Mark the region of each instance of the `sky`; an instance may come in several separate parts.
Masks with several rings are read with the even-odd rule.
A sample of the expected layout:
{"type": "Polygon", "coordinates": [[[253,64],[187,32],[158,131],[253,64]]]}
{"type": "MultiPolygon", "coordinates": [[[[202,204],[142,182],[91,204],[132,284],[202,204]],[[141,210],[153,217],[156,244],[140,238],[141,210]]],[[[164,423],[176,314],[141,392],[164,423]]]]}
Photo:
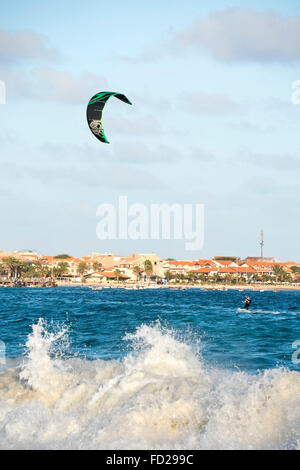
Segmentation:
{"type": "Polygon", "coordinates": [[[0,193],[1,215],[0,250],[8,251],[31,249],[43,254],[67,253],[78,256],[93,252],[113,252],[124,256],[134,252],[151,253],[179,259],[197,259],[221,255],[245,257],[260,255],[260,229],[264,230],[265,243],[264,255],[284,261],[300,261],[298,241],[300,228],[299,205],[299,129],[300,105],[292,103],[293,83],[300,78],[300,1],[225,1],[169,0],[148,2],[112,0],[108,3],[103,1],[30,0],[18,3],[18,9],[11,3],[0,0],[0,80],[6,89],[5,104],[0,104],[0,193]],[[120,196],[126,196],[129,204],[204,204],[204,243],[200,250],[186,251],[184,240],[134,240],[130,239],[100,240],[95,233],[99,219],[96,214],[98,206],[105,203],[117,206],[120,196]],[[110,144],[102,144],[91,134],[86,121],[86,106],[91,96],[104,89],[125,93],[134,106],[129,106],[113,98],[105,107],[104,128],[110,144]]]}

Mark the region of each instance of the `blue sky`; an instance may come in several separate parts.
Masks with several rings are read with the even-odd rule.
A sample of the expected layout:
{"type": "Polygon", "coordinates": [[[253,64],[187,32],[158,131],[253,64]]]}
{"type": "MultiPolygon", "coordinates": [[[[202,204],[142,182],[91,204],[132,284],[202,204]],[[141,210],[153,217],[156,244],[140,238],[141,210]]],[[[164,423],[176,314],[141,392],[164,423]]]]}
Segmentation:
{"type": "Polygon", "coordinates": [[[92,251],[113,252],[125,255],[134,252],[155,252],[162,256],[188,259],[218,255],[259,256],[259,232],[262,227],[265,233],[265,255],[285,260],[300,260],[298,245],[299,221],[299,127],[300,107],[291,103],[292,83],[300,78],[300,1],[233,1],[187,2],[93,1],[29,1],[14,6],[8,3],[1,7],[0,30],[0,79],[6,83],[6,105],[0,105],[1,236],[0,250],[34,249],[41,253],[67,252],[78,256],[92,251]],[[185,252],[183,241],[124,240],[100,241],[96,236],[96,210],[100,203],[117,203],[119,195],[127,195],[129,203],[203,203],[205,207],[205,242],[200,252],[185,252]],[[105,111],[104,126],[111,145],[101,145],[88,130],[85,115],[87,102],[92,95],[102,89],[124,92],[134,104],[130,107],[112,99],[105,111]]]}

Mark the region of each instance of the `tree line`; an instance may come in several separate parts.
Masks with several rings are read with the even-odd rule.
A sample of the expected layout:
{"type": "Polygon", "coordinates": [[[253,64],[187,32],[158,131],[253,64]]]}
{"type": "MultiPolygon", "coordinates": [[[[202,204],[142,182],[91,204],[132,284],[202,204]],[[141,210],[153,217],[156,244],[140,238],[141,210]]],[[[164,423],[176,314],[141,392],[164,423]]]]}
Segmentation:
{"type": "MultiPolygon", "coordinates": [[[[164,277],[167,281],[184,282],[194,283],[199,281],[203,283],[209,281],[217,283],[223,282],[230,284],[254,282],[261,282],[265,283],[270,282],[284,283],[285,282],[290,283],[294,282],[293,276],[285,271],[281,265],[274,265],[272,274],[247,274],[246,278],[239,273],[229,274],[223,277],[219,273],[215,273],[211,276],[202,273],[198,273],[191,271],[185,274],[173,273],[169,271],[165,272],[164,277]]],[[[61,278],[70,276],[70,271],[68,261],[59,261],[56,266],[51,267],[43,265],[40,261],[25,261],[12,257],[2,258],[0,265],[0,276],[6,276],[12,280],[35,278],[61,278]]],[[[153,265],[150,260],[145,260],[143,267],[136,266],[132,269],[138,282],[143,275],[145,279],[149,279],[155,275],[153,265]]],[[[78,265],[76,271],[77,276],[83,277],[92,267],[82,260],[78,265]]],[[[94,261],[92,268],[94,272],[101,270],[102,264],[94,261]]],[[[300,276],[300,267],[294,265],[291,269],[293,273],[300,276]]],[[[120,269],[114,269],[118,282],[122,273],[120,269]]],[[[53,259],[67,259],[69,255],[59,255],[53,259]]]]}

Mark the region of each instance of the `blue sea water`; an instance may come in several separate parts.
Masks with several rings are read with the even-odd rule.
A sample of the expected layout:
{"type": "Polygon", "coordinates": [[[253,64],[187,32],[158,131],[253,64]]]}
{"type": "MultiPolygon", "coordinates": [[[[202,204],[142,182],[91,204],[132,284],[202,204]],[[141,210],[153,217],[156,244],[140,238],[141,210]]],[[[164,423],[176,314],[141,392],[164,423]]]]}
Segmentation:
{"type": "Polygon", "coordinates": [[[7,364],[0,369],[0,447],[7,448],[216,448],[300,448],[300,365],[297,360],[296,341],[300,341],[300,292],[294,291],[246,291],[146,289],[142,290],[111,289],[93,290],[86,287],[61,287],[57,288],[0,288],[0,339],[5,345],[7,364]],[[252,299],[250,311],[240,310],[248,293],[252,299]]]}
{"type": "Polygon", "coordinates": [[[117,289],[92,290],[86,287],[74,288],[63,287],[54,289],[36,288],[0,289],[0,339],[6,343],[6,353],[8,357],[18,357],[24,353],[26,340],[34,324],[41,318],[58,326],[64,323],[68,327],[70,344],[69,352],[90,359],[120,359],[128,352],[123,339],[126,333],[134,333],[136,328],[144,324],[150,325],[159,320],[162,325],[172,330],[190,344],[201,342],[202,356],[210,364],[225,368],[236,368],[253,373],[260,369],[272,368],[283,365],[291,369],[300,370],[300,366],[292,362],[293,342],[300,339],[300,292],[294,291],[241,292],[236,290],[220,291],[205,291],[197,289],[182,290],[156,289],[135,290],[117,289]],[[249,312],[238,309],[243,307],[243,300],[248,294],[252,295],[252,305],[249,312]]]}

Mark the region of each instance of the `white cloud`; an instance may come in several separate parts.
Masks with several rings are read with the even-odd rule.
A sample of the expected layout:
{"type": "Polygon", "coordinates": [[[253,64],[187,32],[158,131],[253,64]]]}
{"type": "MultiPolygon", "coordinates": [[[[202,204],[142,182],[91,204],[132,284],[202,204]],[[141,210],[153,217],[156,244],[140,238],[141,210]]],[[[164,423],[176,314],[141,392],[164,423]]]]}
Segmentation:
{"type": "Polygon", "coordinates": [[[208,51],[217,59],[224,62],[254,61],[263,63],[276,61],[287,62],[300,60],[300,16],[283,16],[277,13],[269,11],[265,12],[259,12],[251,9],[241,8],[232,8],[212,13],[205,19],[197,21],[190,27],[174,36],[173,46],[184,48],[191,46],[201,51],[208,51]]]}
{"type": "Polygon", "coordinates": [[[225,95],[210,94],[203,92],[199,91],[197,92],[187,92],[180,95],[181,108],[188,112],[199,115],[199,114],[206,115],[216,116],[217,115],[225,115],[235,113],[240,111],[239,105],[225,95]]]}
{"type": "Polygon", "coordinates": [[[0,79],[3,80],[6,86],[6,100],[8,101],[13,98],[17,99],[26,97],[27,98],[32,98],[34,91],[30,75],[25,71],[20,72],[20,71],[0,64],[0,79]]]}
{"type": "Polygon", "coordinates": [[[215,162],[216,160],[215,156],[212,153],[202,149],[195,147],[191,149],[191,158],[196,161],[204,163],[215,162]]]}
{"type": "Polygon", "coordinates": [[[68,103],[78,103],[87,102],[91,96],[103,88],[107,88],[107,82],[103,76],[98,75],[85,71],[77,74],[67,71],[47,66],[40,66],[41,61],[48,63],[55,61],[59,61],[62,57],[60,51],[48,45],[47,38],[41,35],[28,30],[19,30],[14,32],[10,32],[0,29],[0,79],[5,82],[7,90],[7,100],[25,98],[38,99],[68,103]],[[35,65],[38,61],[39,65],[35,65]]]}
{"type": "Polygon", "coordinates": [[[268,11],[263,12],[248,8],[229,8],[224,10],[211,12],[205,19],[197,20],[190,26],[170,36],[168,40],[164,39],[143,49],[136,57],[120,57],[126,61],[137,64],[150,62],[168,55],[183,57],[189,49],[202,53],[208,52],[216,59],[224,63],[253,62],[263,63],[282,62],[287,63],[300,61],[300,16],[284,16],[276,12],[268,11]]]}
{"type": "Polygon", "coordinates": [[[58,70],[51,68],[43,68],[35,71],[34,78],[37,83],[36,93],[36,97],[56,101],[67,103],[78,103],[87,102],[91,96],[102,89],[107,87],[107,82],[104,77],[87,72],[82,72],[81,74],[77,75],[64,71],[58,70]]]}
{"type": "Polygon", "coordinates": [[[7,156],[2,159],[0,171],[4,178],[12,179],[33,180],[46,185],[65,185],[70,190],[77,188],[107,188],[120,190],[125,189],[160,189],[164,187],[157,172],[150,171],[151,164],[156,161],[158,162],[165,157],[168,163],[175,150],[168,147],[160,146],[153,150],[134,142],[120,145],[111,149],[102,143],[90,144],[83,144],[46,142],[38,147],[18,140],[9,144],[10,151],[13,151],[14,160],[7,156]],[[148,165],[147,170],[144,165],[148,165]]]}
{"type": "Polygon", "coordinates": [[[182,157],[182,155],[174,148],[170,146],[162,144],[153,149],[141,142],[128,142],[123,142],[121,147],[119,144],[114,147],[113,155],[112,156],[114,160],[119,162],[128,164],[129,163],[139,165],[146,165],[161,164],[165,163],[170,165],[182,157]]]}
{"type": "Polygon", "coordinates": [[[155,116],[150,115],[146,115],[138,118],[133,119],[117,118],[109,118],[109,127],[114,131],[118,133],[125,134],[132,134],[140,136],[147,135],[158,135],[163,133],[161,126],[158,120],[155,116]]]}
{"type": "Polygon", "coordinates": [[[2,66],[0,69],[0,78],[5,82],[7,90],[7,100],[25,98],[71,104],[83,103],[87,103],[91,96],[102,89],[107,88],[107,81],[103,76],[92,74],[85,71],[77,75],[69,72],[48,67],[30,69],[21,71],[9,66],[2,66]]]}
{"type": "MultiPolygon", "coordinates": [[[[239,153],[239,157],[237,161],[244,166],[245,162],[248,168],[250,164],[251,165],[261,168],[266,168],[270,171],[274,170],[282,172],[283,171],[290,171],[294,172],[299,169],[300,165],[300,159],[297,152],[293,154],[291,153],[267,153],[253,152],[246,149],[241,149],[239,153]]],[[[297,175],[295,172],[294,175],[297,179],[297,175]]]]}
{"type": "Polygon", "coordinates": [[[163,185],[158,177],[143,169],[128,167],[122,167],[121,172],[119,166],[110,165],[110,167],[104,167],[103,160],[95,161],[90,162],[87,154],[85,163],[83,163],[74,156],[71,163],[69,157],[62,161],[58,167],[55,159],[53,160],[43,158],[35,161],[17,161],[7,160],[1,163],[1,173],[4,177],[8,177],[10,181],[17,181],[26,179],[28,185],[32,185],[31,181],[35,181],[45,186],[51,187],[62,186],[69,191],[85,188],[105,188],[123,190],[148,189],[152,188],[161,189],[163,185]]]}
{"type": "Polygon", "coordinates": [[[20,30],[11,32],[0,29],[0,62],[13,62],[27,60],[34,60],[38,59],[47,60],[57,60],[61,59],[61,53],[56,49],[49,46],[46,37],[28,30],[20,30]]]}

